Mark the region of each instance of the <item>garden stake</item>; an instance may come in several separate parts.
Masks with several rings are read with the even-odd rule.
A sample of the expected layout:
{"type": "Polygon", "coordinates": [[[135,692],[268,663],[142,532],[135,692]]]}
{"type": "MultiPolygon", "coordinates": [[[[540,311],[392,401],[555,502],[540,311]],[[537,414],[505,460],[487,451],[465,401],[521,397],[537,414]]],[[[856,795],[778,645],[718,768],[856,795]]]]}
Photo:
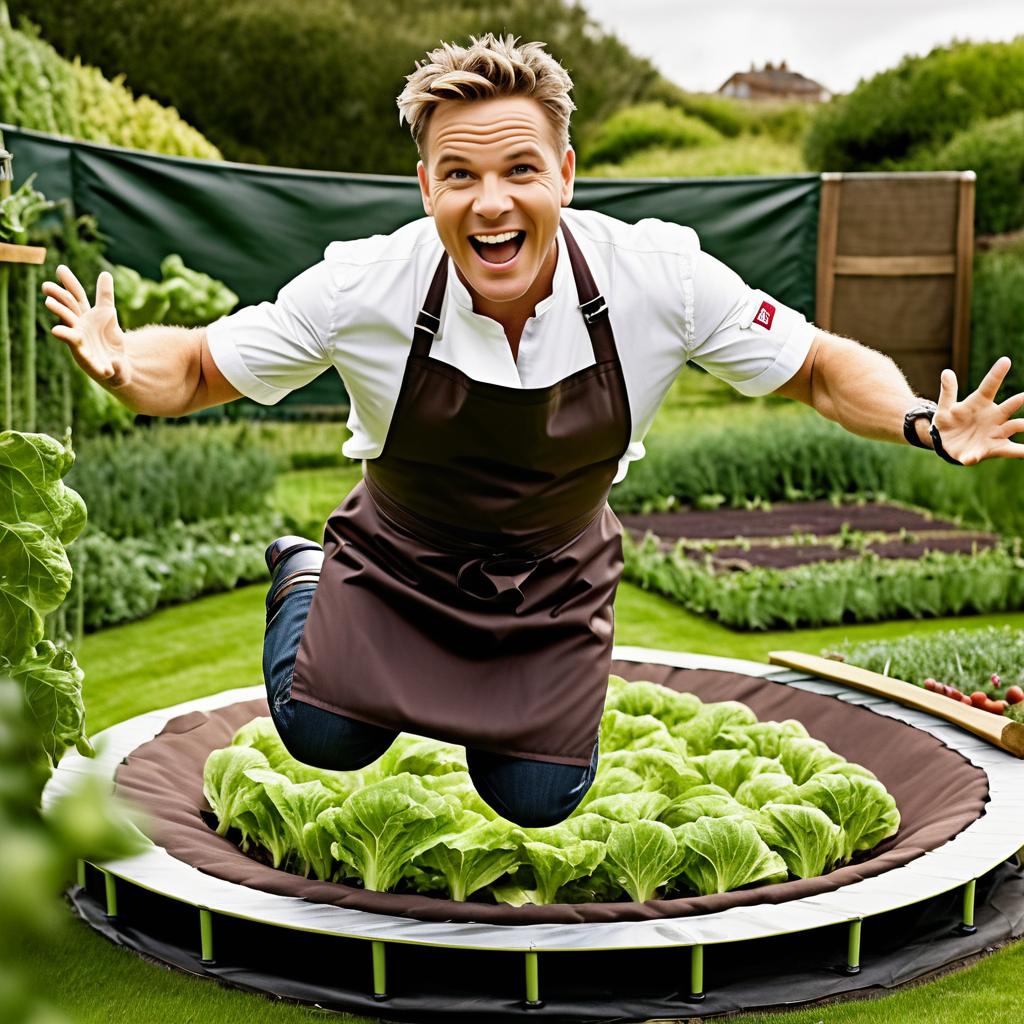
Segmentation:
{"type": "Polygon", "coordinates": [[[703,975],[704,963],[704,948],[702,944],[691,946],[691,974],[689,999],[693,1001],[701,1001],[705,999],[703,975]]]}
{"type": "Polygon", "coordinates": [[[22,412],[23,424],[21,429],[27,432],[36,432],[36,272],[34,265],[26,265],[23,269],[25,276],[25,291],[26,299],[23,329],[23,399],[22,412]]]}
{"type": "Polygon", "coordinates": [[[13,429],[12,390],[12,344],[10,335],[8,297],[10,270],[9,266],[0,266],[0,382],[2,382],[2,420],[0,424],[3,430],[13,429]]]}
{"type": "Polygon", "coordinates": [[[843,969],[844,973],[851,975],[859,974],[861,970],[860,963],[860,951],[862,920],[858,919],[850,922],[848,938],[848,947],[847,962],[843,969]]]}
{"type": "Polygon", "coordinates": [[[526,982],[526,994],[525,1007],[530,1008],[538,1008],[544,1006],[539,996],[539,970],[537,953],[529,952],[525,954],[526,982]]]}
{"type": "Polygon", "coordinates": [[[213,936],[212,913],[207,909],[199,907],[201,938],[201,964],[210,965],[215,963],[213,948],[213,936]]]}
{"type": "Polygon", "coordinates": [[[374,992],[373,998],[378,1001],[382,1001],[388,998],[386,987],[386,952],[385,943],[378,941],[372,941],[373,976],[374,992]]]}
{"type": "Polygon", "coordinates": [[[965,884],[963,895],[963,918],[958,930],[961,935],[973,935],[977,930],[974,922],[975,908],[976,880],[972,879],[965,884]]]}
{"type": "Polygon", "coordinates": [[[114,876],[108,872],[104,871],[106,898],[106,916],[110,919],[116,919],[118,914],[117,909],[117,901],[116,880],[114,876]]]}
{"type": "Polygon", "coordinates": [[[84,860],[79,859],[77,862],[77,883],[80,888],[85,889],[86,887],[86,865],[84,860]]]}

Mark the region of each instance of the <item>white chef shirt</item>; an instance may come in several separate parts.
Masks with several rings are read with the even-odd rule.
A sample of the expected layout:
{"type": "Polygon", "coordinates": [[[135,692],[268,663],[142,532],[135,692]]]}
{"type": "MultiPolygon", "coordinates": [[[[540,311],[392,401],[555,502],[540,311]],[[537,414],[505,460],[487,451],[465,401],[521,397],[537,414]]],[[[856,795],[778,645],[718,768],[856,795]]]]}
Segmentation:
{"type": "MultiPolygon", "coordinates": [[[[644,438],[669,387],[686,362],[693,361],[747,396],[767,395],[789,380],[804,362],[816,330],[800,313],[749,287],[726,265],[702,251],[694,229],[650,218],[631,225],[595,211],[564,209],[563,214],[608,305],[633,420],[630,444],[618,466],[615,483],[625,477],[629,462],[644,456],[644,438]]],[[[382,452],[398,397],[415,323],[443,249],[432,219],[425,216],[387,235],[330,243],[320,261],[283,286],[274,303],[266,301],[223,317],[207,327],[210,351],[220,371],[239,392],[261,404],[274,404],[333,365],[350,399],[349,431],[342,453],[353,459],[373,459],[382,452]]],[[[458,368],[472,379],[513,388],[541,388],[552,384],[595,362],[561,232],[552,293],[537,305],[523,332],[515,361],[501,325],[473,311],[471,296],[451,266],[437,334],[430,355],[458,368]]]]}

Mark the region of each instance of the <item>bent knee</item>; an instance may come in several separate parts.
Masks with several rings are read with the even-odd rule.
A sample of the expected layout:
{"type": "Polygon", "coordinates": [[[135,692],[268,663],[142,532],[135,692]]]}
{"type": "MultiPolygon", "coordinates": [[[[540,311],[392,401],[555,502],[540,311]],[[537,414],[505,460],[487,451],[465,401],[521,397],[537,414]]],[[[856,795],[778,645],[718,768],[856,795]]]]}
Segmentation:
{"type": "Polygon", "coordinates": [[[364,768],[379,758],[389,747],[397,734],[292,700],[287,704],[272,709],[272,716],[283,744],[291,756],[306,765],[330,771],[354,771],[364,768]]]}
{"type": "MultiPolygon", "coordinates": [[[[543,828],[561,823],[578,807],[590,786],[591,778],[587,769],[558,765],[558,778],[531,778],[541,773],[530,769],[531,762],[525,762],[522,769],[497,773],[471,772],[475,787],[483,800],[501,816],[522,827],[543,828]]],[[[540,762],[532,762],[545,768],[553,767],[540,762]]]]}

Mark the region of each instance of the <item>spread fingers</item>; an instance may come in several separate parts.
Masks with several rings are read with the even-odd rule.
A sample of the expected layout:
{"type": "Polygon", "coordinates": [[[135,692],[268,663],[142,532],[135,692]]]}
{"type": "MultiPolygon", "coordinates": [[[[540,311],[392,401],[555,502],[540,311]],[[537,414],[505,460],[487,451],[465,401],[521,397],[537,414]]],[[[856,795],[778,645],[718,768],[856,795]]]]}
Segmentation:
{"type": "Polygon", "coordinates": [[[76,326],[80,317],[79,313],[70,309],[56,298],[50,295],[45,302],[47,309],[62,320],[69,326],[76,326]]]}
{"type": "Polygon", "coordinates": [[[70,269],[64,265],[57,266],[57,275],[62,283],[81,304],[83,309],[90,308],[86,293],[80,282],[70,269]]]}

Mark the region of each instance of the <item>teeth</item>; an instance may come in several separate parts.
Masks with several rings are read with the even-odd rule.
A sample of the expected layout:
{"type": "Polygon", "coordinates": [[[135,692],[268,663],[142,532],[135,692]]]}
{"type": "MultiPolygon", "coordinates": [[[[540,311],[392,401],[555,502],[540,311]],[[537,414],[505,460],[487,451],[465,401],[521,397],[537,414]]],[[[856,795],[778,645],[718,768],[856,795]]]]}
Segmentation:
{"type": "Polygon", "coordinates": [[[471,236],[478,241],[485,244],[497,244],[514,239],[520,233],[517,231],[510,231],[501,234],[493,235],[486,235],[478,234],[471,236]]]}

